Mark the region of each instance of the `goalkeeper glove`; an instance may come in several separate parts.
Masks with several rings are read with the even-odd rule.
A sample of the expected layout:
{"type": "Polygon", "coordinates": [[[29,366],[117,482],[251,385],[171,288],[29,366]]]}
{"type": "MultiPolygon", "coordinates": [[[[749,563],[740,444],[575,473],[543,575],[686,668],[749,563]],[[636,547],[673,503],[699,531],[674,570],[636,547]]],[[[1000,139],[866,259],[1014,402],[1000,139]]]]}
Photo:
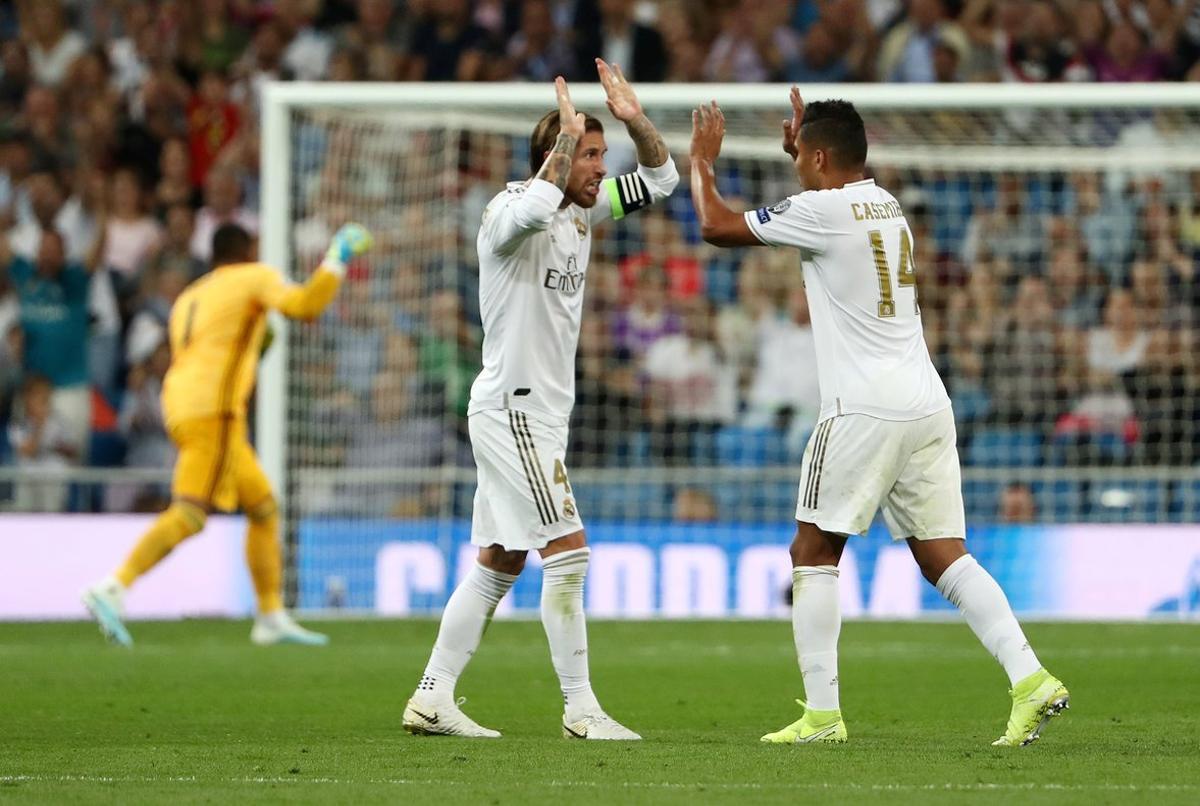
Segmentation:
{"type": "Polygon", "coordinates": [[[333,237],[324,259],[322,266],[341,277],[345,275],[346,265],[352,258],[362,255],[373,246],[373,238],[370,232],[360,224],[354,223],[347,223],[342,226],[333,237]]]}

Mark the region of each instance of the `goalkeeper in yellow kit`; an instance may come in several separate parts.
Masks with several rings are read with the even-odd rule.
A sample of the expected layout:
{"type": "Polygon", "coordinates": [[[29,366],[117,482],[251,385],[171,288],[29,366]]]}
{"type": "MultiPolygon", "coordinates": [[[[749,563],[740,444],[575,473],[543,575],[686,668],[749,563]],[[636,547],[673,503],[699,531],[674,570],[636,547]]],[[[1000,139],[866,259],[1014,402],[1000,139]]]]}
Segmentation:
{"type": "Polygon", "coordinates": [[[129,646],[133,641],[122,621],[122,600],[127,589],[185,539],[201,531],[210,512],[242,508],[248,519],[246,558],[257,596],[258,613],[250,638],[256,643],[325,644],[328,637],[299,627],[284,611],[282,599],[282,552],[276,503],[269,483],[247,438],[246,405],[253,388],[269,310],[277,310],[291,318],[305,320],[316,318],[334,298],[342,282],[347,261],[371,248],[370,232],[358,224],[346,224],[335,235],[322,264],[304,285],[289,284],[275,268],[253,261],[254,241],[244,229],[229,223],[218,228],[213,237],[213,270],[189,286],[178,298],[170,313],[169,332],[172,361],[164,382],[162,402],[168,434],[179,450],[172,483],[172,501],[113,574],[86,590],[82,599],[108,639],[129,646]]]}

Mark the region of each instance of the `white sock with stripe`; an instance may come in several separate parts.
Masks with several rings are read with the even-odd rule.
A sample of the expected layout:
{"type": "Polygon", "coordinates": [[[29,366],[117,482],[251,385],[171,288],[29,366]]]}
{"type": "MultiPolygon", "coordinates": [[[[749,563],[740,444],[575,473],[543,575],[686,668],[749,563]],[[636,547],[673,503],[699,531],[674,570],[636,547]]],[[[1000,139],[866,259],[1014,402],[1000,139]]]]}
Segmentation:
{"type": "Polygon", "coordinates": [[[484,632],[498,604],[518,577],[489,569],[476,562],[451,596],[444,610],[437,638],[425,671],[419,683],[416,696],[438,701],[453,700],[456,682],[480,643],[484,632]]]}
{"type": "Polygon", "coordinates": [[[839,571],[835,565],[819,566],[797,566],[793,568],[793,602],[792,615],[794,638],[808,706],[811,710],[836,710],[840,709],[837,664],[837,646],[840,633],[841,621],[838,582],[839,571]]]}
{"type": "Polygon", "coordinates": [[[936,583],[937,590],[948,600],[959,608],[972,630],[984,646],[1003,667],[1013,685],[1041,668],[1041,664],[1029,644],[1017,620],[1003,591],[994,579],[970,554],[959,558],[946,569],[936,583]]]}
{"type": "Polygon", "coordinates": [[[565,719],[571,723],[586,714],[600,709],[590,684],[587,650],[586,623],[583,604],[584,582],[589,564],[590,548],[584,547],[549,556],[543,560],[543,585],[541,601],[541,617],[548,640],[553,664],[559,679],[564,699],[565,719]]]}

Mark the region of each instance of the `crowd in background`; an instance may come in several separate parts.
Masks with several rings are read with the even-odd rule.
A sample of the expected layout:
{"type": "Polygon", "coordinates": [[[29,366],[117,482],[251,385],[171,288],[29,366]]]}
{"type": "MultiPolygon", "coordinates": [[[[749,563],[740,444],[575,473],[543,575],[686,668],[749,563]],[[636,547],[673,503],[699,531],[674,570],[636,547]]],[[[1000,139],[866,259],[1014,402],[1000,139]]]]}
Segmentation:
{"type": "MultiPolygon", "coordinates": [[[[28,469],[83,465],[165,468],[174,460],[157,399],[169,359],[164,327],[172,302],[208,265],[211,234],[222,221],[258,229],[259,96],[267,80],[413,81],[594,80],[593,55],[621,64],[634,82],[663,81],[1140,81],[1200,79],[1200,3],[1195,0],[703,0],[322,0],[76,0],[0,2],[0,228],[0,462],[28,469]]],[[[967,461],[1021,463],[1191,463],[1197,460],[1196,268],[1200,245],[1200,174],[1113,182],[1099,173],[984,176],[882,172],[878,180],[898,196],[915,229],[922,313],[931,350],[955,398],[967,461]]],[[[699,244],[685,188],[671,202],[597,238],[579,354],[579,398],[573,430],[572,464],[787,463],[797,461],[818,406],[815,373],[796,369],[813,355],[807,304],[792,255],[768,250],[717,253],[699,244]]],[[[308,386],[293,392],[299,416],[324,424],[306,460],[338,468],[470,463],[461,423],[480,345],[469,249],[482,203],[520,168],[517,142],[496,158],[472,139],[458,161],[462,230],[439,231],[431,206],[398,210],[393,235],[441,242],[380,253],[424,255],[353,272],[337,308],[315,332],[323,350],[297,356],[308,386]],[[429,282],[454,261],[452,282],[429,282]]],[[[23,509],[152,509],[162,504],[161,487],[0,483],[0,497],[23,509]]],[[[347,211],[299,205],[294,242],[306,266],[347,211]]],[[[314,174],[351,174],[334,156],[311,168],[314,174]]],[[[438,505],[417,500],[414,513],[438,505]]]]}

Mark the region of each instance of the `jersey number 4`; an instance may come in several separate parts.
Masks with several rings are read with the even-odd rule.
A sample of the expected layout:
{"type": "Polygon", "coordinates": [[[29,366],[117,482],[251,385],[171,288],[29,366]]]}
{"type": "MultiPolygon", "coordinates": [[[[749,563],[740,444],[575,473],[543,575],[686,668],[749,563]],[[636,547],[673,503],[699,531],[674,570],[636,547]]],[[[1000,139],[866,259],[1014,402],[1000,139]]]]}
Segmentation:
{"type": "MultiPolygon", "coordinates": [[[[889,266],[883,244],[882,233],[878,230],[872,230],[868,234],[873,254],[880,290],[880,299],[878,303],[878,317],[889,318],[896,316],[896,308],[889,266]]],[[[919,315],[920,311],[916,296],[916,272],[912,254],[911,241],[907,229],[900,229],[900,251],[897,277],[900,287],[914,287],[914,313],[919,315]]]]}

